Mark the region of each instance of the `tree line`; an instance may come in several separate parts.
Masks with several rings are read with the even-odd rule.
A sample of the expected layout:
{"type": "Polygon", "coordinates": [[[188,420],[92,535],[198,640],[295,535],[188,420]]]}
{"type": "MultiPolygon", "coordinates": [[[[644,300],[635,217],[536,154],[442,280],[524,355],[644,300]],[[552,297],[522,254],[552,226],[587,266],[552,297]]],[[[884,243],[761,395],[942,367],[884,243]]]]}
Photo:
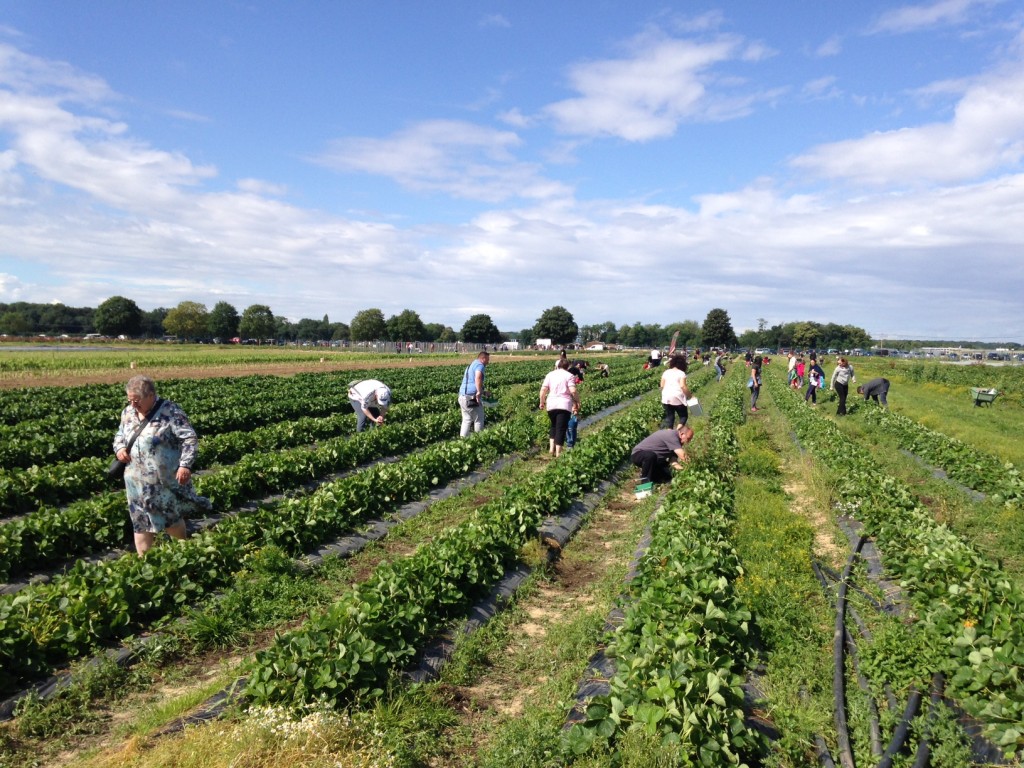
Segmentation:
{"type": "Polygon", "coordinates": [[[756,330],[747,330],[737,337],[726,309],[711,309],[702,323],[690,319],[665,325],[639,323],[617,325],[612,321],[580,326],[567,308],[558,305],[544,310],[533,326],[517,331],[500,331],[488,314],[476,314],[467,319],[459,331],[445,324],[424,322],[416,311],[408,309],[387,318],[379,308],[360,309],[349,322],[331,322],[326,314],[322,319],[304,318],[294,322],[274,314],[269,305],[252,304],[240,312],[230,303],[222,300],[208,310],[204,304],[186,300],[174,307],[143,311],[130,297],[112,296],[95,308],[74,308],[62,304],[0,303],[0,333],[14,336],[102,334],[111,337],[155,339],[170,335],[183,340],[217,340],[225,343],[233,339],[297,341],[388,341],[496,344],[517,340],[523,347],[535,344],[538,339],[549,339],[553,345],[600,343],[629,347],[650,348],[667,346],[675,335],[678,348],[721,347],[847,349],[871,346],[868,332],[853,325],[822,324],[811,321],[791,322],[768,327],[762,318],[756,330]]]}

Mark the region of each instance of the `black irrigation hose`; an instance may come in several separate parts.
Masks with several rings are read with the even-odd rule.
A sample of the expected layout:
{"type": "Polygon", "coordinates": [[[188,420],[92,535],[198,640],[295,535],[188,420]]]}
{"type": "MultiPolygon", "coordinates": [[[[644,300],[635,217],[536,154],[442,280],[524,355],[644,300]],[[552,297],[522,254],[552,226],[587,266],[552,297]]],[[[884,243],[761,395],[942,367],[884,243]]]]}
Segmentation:
{"type": "Polygon", "coordinates": [[[859,667],[859,659],[856,644],[852,635],[847,630],[846,637],[847,653],[850,657],[858,682],[858,686],[865,695],[869,709],[869,739],[871,754],[876,758],[881,757],[883,753],[881,737],[881,726],[877,702],[872,694],[867,681],[859,667]]]}
{"type": "Polygon", "coordinates": [[[911,688],[910,696],[902,717],[883,756],[877,768],[891,768],[893,759],[905,745],[909,735],[911,723],[918,711],[920,706],[922,695],[916,688],[911,688]]]}
{"type": "MultiPolygon", "coordinates": [[[[877,703],[872,695],[867,681],[859,668],[859,659],[857,655],[856,643],[851,633],[843,625],[843,639],[848,652],[851,658],[858,682],[858,686],[865,695],[869,708],[869,722],[870,744],[872,755],[879,758],[883,753],[881,742],[881,726],[877,703]]],[[[831,596],[831,588],[824,572],[827,568],[814,561],[812,565],[812,569],[827,594],[831,596]]],[[[855,619],[863,635],[868,630],[857,615],[855,619]]],[[[839,577],[836,573],[836,580],[839,581],[839,577]]]]}
{"type": "Polygon", "coordinates": [[[817,759],[822,768],[835,768],[835,764],[832,758],[827,745],[823,737],[819,734],[815,734],[815,746],[817,750],[817,759]]]}
{"type": "MultiPolygon", "coordinates": [[[[882,602],[865,590],[855,585],[850,585],[852,589],[862,596],[872,607],[881,612],[886,611],[887,605],[882,602]]],[[[823,574],[835,582],[839,582],[841,575],[828,566],[822,563],[817,563],[823,574]]]]}
{"type": "Polygon", "coordinates": [[[918,744],[912,768],[925,768],[929,765],[932,729],[937,715],[937,711],[943,697],[945,680],[943,673],[939,672],[934,675],[932,681],[929,709],[924,731],[918,744]]]}
{"type": "Polygon", "coordinates": [[[866,540],[866,536],[860,536],[843,572],[839,585],[837,600],[837,613],[834,632],[833,645],[834,669],[833,679],[834,713],[840,762],[843,768],[855,768],[851,742],[847,724],[845,697],[845,639],[847,634],[845,624],[846,595],[848,582],[855,562],[866,540]]]}

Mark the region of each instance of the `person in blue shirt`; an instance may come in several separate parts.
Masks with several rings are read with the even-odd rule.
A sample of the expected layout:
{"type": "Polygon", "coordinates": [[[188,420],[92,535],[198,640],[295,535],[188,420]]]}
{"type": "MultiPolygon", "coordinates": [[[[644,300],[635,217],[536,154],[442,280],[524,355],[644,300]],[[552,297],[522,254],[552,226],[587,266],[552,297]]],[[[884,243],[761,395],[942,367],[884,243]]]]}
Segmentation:
{"type": "Polygon", "coordinates": [[[462,415],[460,437],[467,437],[471,431],[478,432],[483,429],[485,417],[484,408],[481,399],[485,393],[484,384],[485,368],[489,361],[489,352],[481,351],[473,362],[466,368],[460,385],[458,401],[462,415]]]}

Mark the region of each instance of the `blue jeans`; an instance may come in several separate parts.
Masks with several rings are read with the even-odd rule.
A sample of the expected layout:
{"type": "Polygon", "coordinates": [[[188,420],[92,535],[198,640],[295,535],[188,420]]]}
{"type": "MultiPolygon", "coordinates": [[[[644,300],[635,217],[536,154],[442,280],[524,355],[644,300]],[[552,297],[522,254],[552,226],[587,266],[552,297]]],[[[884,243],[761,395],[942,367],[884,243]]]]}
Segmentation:
{"type": "MultiPolygon", "coordinates": [[[[356,432],[363,432],[368,423],[370,427],[376,426],[375,422],[369,420],[363,410],[361,402],[357,400],[350,399],[350,403],[355,411],[357,419],[356,432]]],[[[376,408],[369,408],[370,413],[376,418],[380,416],[380,411],[376,408]]]]}

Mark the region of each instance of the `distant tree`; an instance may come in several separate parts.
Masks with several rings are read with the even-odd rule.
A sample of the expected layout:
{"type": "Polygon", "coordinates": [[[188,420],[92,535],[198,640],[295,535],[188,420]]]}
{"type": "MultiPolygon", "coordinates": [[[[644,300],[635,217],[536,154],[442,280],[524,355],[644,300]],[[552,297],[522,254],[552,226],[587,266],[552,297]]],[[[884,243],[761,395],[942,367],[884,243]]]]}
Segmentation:
{"type": "Polygon", "coordinates": [[[562,345],[575,342],[579,333],[579,329],[572,315],[566,308],[557,305],[543,311],[534,326],[534,333],[537,338],[550,338],[553,344],[562,345]]]}
{"type": "Polygon", "coordinates": [[[141,332],[143,315],[141,310],[133,300],[120,296],[113,296],[101,303],[97,308],[93,317],[93,323],[99,333],[109,336],[138,336],[141,332]]]}
{"type": "Polygon", "coordinates": [[[204,305],[193,301],[183,301],[169,311],[163,322],[163,326],[167,333],[185,339],[196,339],[203,338],[207,335],[209,322],[209,313],[204,305]]]}
{"type": "Polygon", "coordinates": [[[8,311],[0,315],[0,333],[16,336],[24,336],[30,333],[32,329],[32,323],[30,318],[26,314],[16,311],[8,311]]]}
{"type": "Polygon", "coordinates": [[[458,335],[451,326],[444,326],[440,336],[437,339],[438,342],[445,343],[453,343],[458,341],[458,335]]]}
{"type": "Polygon", "coordinates": [[[387,327],[382,311],[376,307],[357,312],[350,325],[350,332],[353,341],[367,341],[382,340],[387,338],[387,327]]]}
{"type": "Polygon", "coordinates": [[[219,301],[209,313],[207,331],[212,338],[220,338],[224,343],[239,335],[239,316],[235,306],[225,301],[219,301]]]}
{"type": "Polygon", "coordinates": [[[276,320],[268,305],[255,304],[249,306],[243,311],[239,324],[239,332],[242,337],[254,339],[260,341],[274,337],[276,330],[276,320]]]}
{"type": "Polygon", "coordinates": [[[170,310],[167,308],[162,307],[147,311],[142,313],[141,334],[143,337],[152,339],[159,338],[164,335],[163,321],[166,317],[170,310]]]}
{"type": "Polygon", "coordinates": [[[610,321],[605,321],[597,326],[598,330],[598,334],[597,338],[606,343],[618,343],[618,331],[614,323],[610,321]]]}
{"type": "Polygon", "coordinates": [[[393,341],[423,341],[428,339],[427,331],[418,313],[412,310],[407,309],[388,319],[386,323],[388,338],[393,341]]]}
{"type": "Polygon", "coordinates": [[[720,347],[731,347],[737,345],[737,339],[727,312],[723,309],[716,308],[709,311],[702,327],[702,345],[720,347]]]}
{"type": "Polygon", "coordinates": [[[350,339],[350,328],[348,324],[340,322],[330,324],[331,332],[330,338],[333,340],[337,340],[341,341],[350,339]]]}
{"type": "Polygon", "coordinates": [[[522,347],[532,346],[535,342],[537,338],[532,327],[528,328],[525,328],[519,332],[519,340],[522,347]]]}
{"type": "Polygon", "coordinates": [[[744,347],[752,351],[754,349],[758,347],[763,346],[761,340],[761,335],[757,330],[751,329],[747,329],[740,334],[738,338],[738,344],[740,347],[744,347]]]}
{"type": "Polygon", "coordinates": [[[435,341],[439,340],[440,336],[444,332],[445,326],[440,323],[424,323],[425,336],[424,341],[435,341]]]}
{"type": "Polygon", "coordinates": [[[488,344],[501,342],[501,334],[488,314],[476,314],[469,318],[464,325],[460,334],[462,342],[488,344]]]}
{"type": "Polygon", "coordinates": [[[294,332],[296,340],[305,341],[325,340],[329,338],[329,324],[325,326],[324,322],[308,318],[301,318],[294,326],[294,332]]]}
{"type": "Polygon", "coordinates": [[[289,319],[283,316],[274,316],[274,329],[272,335],[268,337],[276,340],[289,341],[293,341],[297,339],[296,326],[289,319]]]}
{"type": "Polygon", "coordinates": [[[817,323],[809,322],[800,322],[795,324],[792,332],[794,346],[800,349],[811,349],[816,347],[820,327],[817,323]]]}

